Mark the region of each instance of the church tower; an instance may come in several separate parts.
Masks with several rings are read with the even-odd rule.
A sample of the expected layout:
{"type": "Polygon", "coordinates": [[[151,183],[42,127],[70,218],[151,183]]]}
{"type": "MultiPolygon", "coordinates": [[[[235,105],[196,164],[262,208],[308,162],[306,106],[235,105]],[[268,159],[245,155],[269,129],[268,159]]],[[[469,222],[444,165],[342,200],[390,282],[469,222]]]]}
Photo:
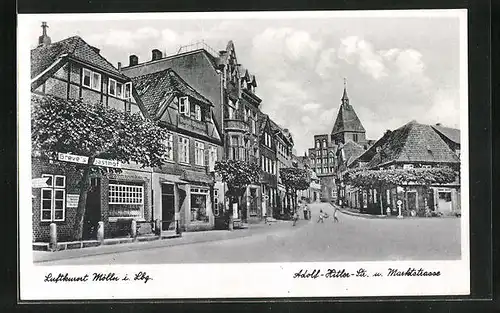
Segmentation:
{"type": "Polygon", "coordinates": [[[331,133],[331,141],[336,144],[343,144],[350,140],[359,144],[364,144],[366,140],[365,130],[353,108],[349,103],[349,99],[347,93],[346,83],[346,79],[344,77],[344,87],[340,108],[331,133]]]}

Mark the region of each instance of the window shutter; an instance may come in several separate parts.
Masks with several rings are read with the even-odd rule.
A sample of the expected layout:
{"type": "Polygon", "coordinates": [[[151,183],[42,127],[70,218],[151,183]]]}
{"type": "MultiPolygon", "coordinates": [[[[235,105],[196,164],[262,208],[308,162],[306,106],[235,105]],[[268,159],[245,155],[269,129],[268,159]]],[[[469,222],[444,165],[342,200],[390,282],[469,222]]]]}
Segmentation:
{"type": "Polygon", "coordinates": [[[205,144],[204,155],[204,165],[209,167],[210,166],[209,159],[210,150],[210,146],[206,145],[205,144]]]}

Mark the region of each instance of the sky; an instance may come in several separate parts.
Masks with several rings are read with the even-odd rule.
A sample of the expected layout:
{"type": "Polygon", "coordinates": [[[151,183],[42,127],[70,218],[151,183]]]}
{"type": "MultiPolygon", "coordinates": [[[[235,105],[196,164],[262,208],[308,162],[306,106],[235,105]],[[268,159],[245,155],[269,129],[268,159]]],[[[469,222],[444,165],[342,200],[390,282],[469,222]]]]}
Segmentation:
{"type": "Polygon", "coordinates": [[[368,139],[379,139],[387,129],[395,129],[413,120],[429,124],[441,123],[445,126],[459,128],[460,116],[459,90],[460,86],[459,17],[376,17],[266,18],[256,15],[250,18],[233,18],[229,14],[222,18],[203,18],[173,19],[166,15],[161,19],[134,19],[134,15],[125,15],[117,19],[90,21],[83,16],[61,19],[54,15],[32,20],[30,39],[34,48],[41,33],[40,21],[48,21],[48,33],[53,42],[75,35],[101,50],[101,54],[116,66],[118,61],[127,66],[129,54],[137,54],[140,62],[151,60],[151,49],[159,49],[168,55],[176,54],[182,45],[203,41],[216,51],[224,50],[229,40],[234,42],[238,62],[256,76],[257,84],[256,94],[262,99],[261,110],[281,126],[290,130],[293,135],[297,156],[313,146],[313,135],[331,133],[340,104],[345,77],[349,99],[364,127],[368,139]]]}

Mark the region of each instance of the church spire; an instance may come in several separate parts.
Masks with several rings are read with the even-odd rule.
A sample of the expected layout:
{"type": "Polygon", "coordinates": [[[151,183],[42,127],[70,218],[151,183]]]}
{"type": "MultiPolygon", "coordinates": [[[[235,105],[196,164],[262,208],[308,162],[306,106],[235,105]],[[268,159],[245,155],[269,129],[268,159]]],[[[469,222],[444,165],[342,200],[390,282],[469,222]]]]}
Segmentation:
{"type": "Polygon", "coordinates": [[[342,103],[342,105],[348,105],[349,103],[349,99],[347,95],[346,86],[346,78],[344,78],[344,86],[343,95],[341,99],[342,103]]]}

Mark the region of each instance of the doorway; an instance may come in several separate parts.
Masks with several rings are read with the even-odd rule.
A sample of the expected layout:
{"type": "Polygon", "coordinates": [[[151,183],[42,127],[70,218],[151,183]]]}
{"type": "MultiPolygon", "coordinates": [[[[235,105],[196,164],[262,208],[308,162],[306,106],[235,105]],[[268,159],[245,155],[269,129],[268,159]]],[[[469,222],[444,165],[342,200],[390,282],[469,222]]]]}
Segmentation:
{"type": "Polygon", "coordinates": [[[84,223],[83,232],[82,236],[84,240],[88,240],[97,239],[97,233],[98,223],[101,219],[101,179],[97,177],[93,177],[91,180],[91,184],[90,189],[87,193],[87,199],[85,212],[84,219],[84,223]]]}
{"type": "Polygon", "coordinates": [[[161,190],[162,212],[162,231],[171,230],[175,230],[175,209],[174,188],[174,184],[169,184],[163,183],[161,186],[161,190]]]}
{"type": "Polygon", "coordinates": [[[408,191],[407,194],[407,208],[410,214],[414,210],[416,214],[417,208],[417,192],[415,191],[408,191]]]}
{"type": "Polygon", "coordinates": [[[452,211],[452,202],[451,191],[439,191],[438,194],[438,210],[443,213],[451,213],[452,211]]]}

